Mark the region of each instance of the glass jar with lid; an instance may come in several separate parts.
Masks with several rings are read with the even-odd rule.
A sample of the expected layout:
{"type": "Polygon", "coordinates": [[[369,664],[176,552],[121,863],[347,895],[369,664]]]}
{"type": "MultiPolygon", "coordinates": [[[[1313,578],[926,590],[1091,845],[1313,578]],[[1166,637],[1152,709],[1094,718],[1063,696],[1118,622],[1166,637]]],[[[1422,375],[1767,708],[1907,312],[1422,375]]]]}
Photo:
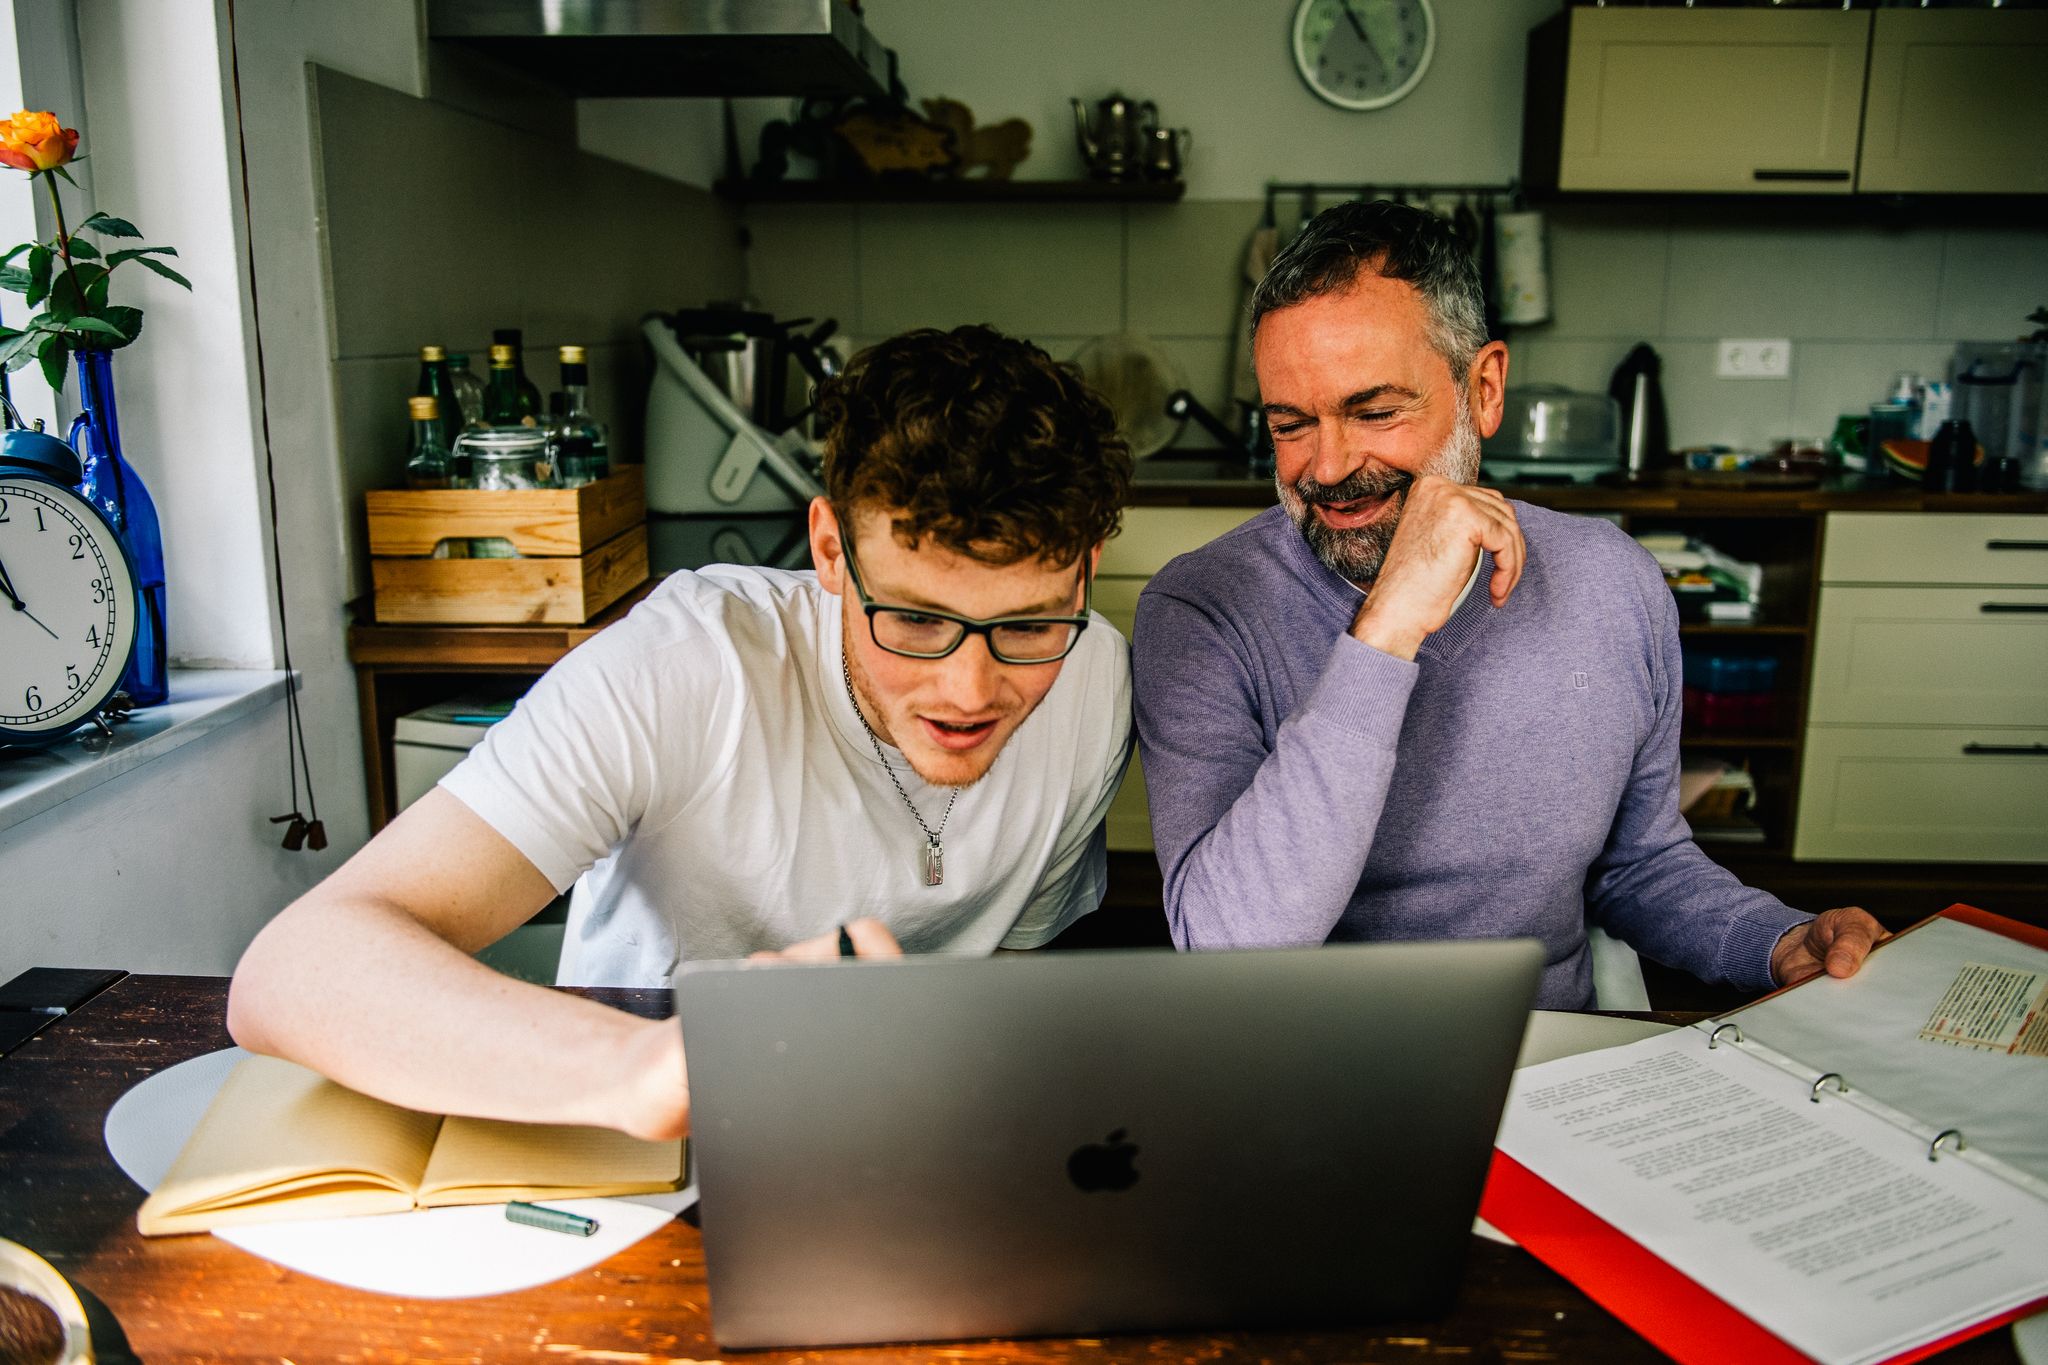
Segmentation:
{"type": "Polygon", "coordinates": [[[509,427],[473,427],[465,431],[457,442],[458,464],[466,454],[473,481],[470,486],[482,490],[504,490],[543,488],[557,486],[548,454],[547,432],[535,427],[513,426],[509,427]]]}

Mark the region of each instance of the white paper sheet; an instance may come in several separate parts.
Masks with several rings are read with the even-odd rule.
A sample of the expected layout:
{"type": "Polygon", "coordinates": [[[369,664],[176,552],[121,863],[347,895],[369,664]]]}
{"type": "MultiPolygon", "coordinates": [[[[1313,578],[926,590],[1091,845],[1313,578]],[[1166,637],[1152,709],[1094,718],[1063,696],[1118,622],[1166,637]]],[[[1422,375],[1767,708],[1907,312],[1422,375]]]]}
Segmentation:
{"type": "Polygon", "coordinates": [[[1551,1062],[1516,1073],[1502,1127],[1501,1150],[1800,1351],[1826,1362],[1874,1362],[2048,1293],[2048,1205],[1966,1161],[1927,1161],[1925,1143],[1849,1104],[1811,1101],[1798,1079],[1729,1046],[1711,1050],[1696,1030],[1683,1030],[1620,1048],[1551,1062]]]}
{"type": "Polygon", "coordinates": [[[1885,945],[1850,979],[1817,979],[1731,1015],[1747,1037],[1809,1065],[1808,1079],[1827,1071],[1839,1072],[1853,1089],[1912,1116],[1930,1131],[1961,1129],[1974,1150],[1991,1155],[2035,1180],[2036,1194],[2048,1189],[2048,1058],[1974,1051],[1925,1040],[1918,1033],[1965,963],[1980,962],[2032,971],[2048,967],[2048,953],[2007,937],[1952,920],[1936,919],[1885,945]]]}
{"type": "MultiPolygon", "coordinates": [[[[1612,1018],[1568,1012],[1532,1010],[1516,1064],[1519,1068],[1558,1058],[1622,1045],[1670,1031],[1673,1026],[1649,1021],[1612,1018]]],[[[1516,1242],[1482,1218],[1474,1218],[1474,1234],[1511,1247],[1516,1242]]]]}
{"type": "MultiPolygon", "coordinates": [[[[221,1230],[213,1236],[290,1269],[358,1289],[416,1298],[462,1298],[502,1293],[552,1282],[594,1266],[660,1228],[697,1200],[694,1185],[670,1194],[554,1201],[547,1204],[598,1219],[600,1231],[585,1239],[508,1222],[502,1204],[442,1208],[387,1216],[259,1224],[221,1230]]],[[[123,1171],[147,1192],[161,1182],[232,1067],[249,1053],[232,1048],[191,1059],[145,1079],[121,1097],[109,1111],[104,1130],[108,1150],[123,1171]]]]}

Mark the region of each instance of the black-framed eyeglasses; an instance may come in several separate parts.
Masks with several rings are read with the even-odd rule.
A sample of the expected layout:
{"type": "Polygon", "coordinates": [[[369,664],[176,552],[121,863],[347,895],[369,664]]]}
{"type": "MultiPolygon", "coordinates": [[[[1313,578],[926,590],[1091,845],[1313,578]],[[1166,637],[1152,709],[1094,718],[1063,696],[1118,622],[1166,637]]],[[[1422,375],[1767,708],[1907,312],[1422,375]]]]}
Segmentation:
{"type": "Polygon", "coordinates": [[[1058,661],[1069,653],[1088,624],[1092,598],[1092,565],[1084,555],[1081,576],[1083,599],[1081,614],[1069,616],[1018,616],[980,620],[938,610],[877,604],[869,597],[855,562],[850,540],[842,539],[848,570],[875,644],[887,652],[910,658],[937,659],[950,655],[972,634],[983,635],[993,658],[1006,664],[1040,664],[1058,661]]]}

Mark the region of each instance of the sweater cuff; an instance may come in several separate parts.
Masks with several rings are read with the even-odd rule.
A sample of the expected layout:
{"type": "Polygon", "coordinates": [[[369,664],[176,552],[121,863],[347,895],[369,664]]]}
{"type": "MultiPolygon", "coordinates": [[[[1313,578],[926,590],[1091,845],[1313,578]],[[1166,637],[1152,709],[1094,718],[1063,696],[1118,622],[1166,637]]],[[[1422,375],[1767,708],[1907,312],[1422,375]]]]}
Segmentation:
{"type": "Polygon", "coordinates": [[[1295,716],[1330,725],[1390,750],[1396,747],[1410,697],[1420,672],[1418,663],[1393,657],[1346,634],[1338,636],[1321,677],[1295,716]]]}
{"type": "Polygon", "coordinates": [[[1779,986],[1771,971],[1771,957],[1776,944],[1789,929],[1808,923],[1816,917],[1812,914],[1780,905],[1777,913],[1744,914],[1734,920],[1722,945],[1721,954],[1725,977],[1739,989],[1767,992],[1779,986]]]}

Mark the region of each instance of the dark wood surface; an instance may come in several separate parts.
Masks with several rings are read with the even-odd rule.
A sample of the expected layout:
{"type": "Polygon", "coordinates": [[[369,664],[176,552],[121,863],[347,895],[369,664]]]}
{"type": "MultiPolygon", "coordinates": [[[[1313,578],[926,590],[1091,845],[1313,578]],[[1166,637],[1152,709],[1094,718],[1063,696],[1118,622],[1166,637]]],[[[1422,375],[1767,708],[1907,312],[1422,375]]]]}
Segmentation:
{"type": "MultiPolygon", "coordinates": [[[[209,1236],[142,1239],[133,1224],[143,1194],[115,1167],[102,1142],[102,1122],[112,1102],[144,1076],[229,1044],[223,1021],[226,981],[216,978],[128,976],[0,1062],[0,1235],[28,1246],[106,1304],[143,1361],[468,1361],[514,1359],[705,1362],[723,1358],[711,1334],[698,1233],[680,1220],[593,1269],[535,1289],[465,1301],[408,1300],[348,1289],[288,1271],[209,1236]]],[[[1460,1305],[1443,1321],[1394,1323],[1344,1332],[1235,1332],[747,1353],[732,1358],[752,1362],[988,1361],[995,1362],[1218,1361],[1656,1361],[1661,1355],[1527,1253],[1475,1238],[1460,1305]]],[[[1944,1362],[2014,1362],[2010,1332],[2000,1329],[1944,1354],[1944,1362]]],[[[583,993],[650,1018],[669,1012],[666,991],[591,991],[583,993]]]]}

